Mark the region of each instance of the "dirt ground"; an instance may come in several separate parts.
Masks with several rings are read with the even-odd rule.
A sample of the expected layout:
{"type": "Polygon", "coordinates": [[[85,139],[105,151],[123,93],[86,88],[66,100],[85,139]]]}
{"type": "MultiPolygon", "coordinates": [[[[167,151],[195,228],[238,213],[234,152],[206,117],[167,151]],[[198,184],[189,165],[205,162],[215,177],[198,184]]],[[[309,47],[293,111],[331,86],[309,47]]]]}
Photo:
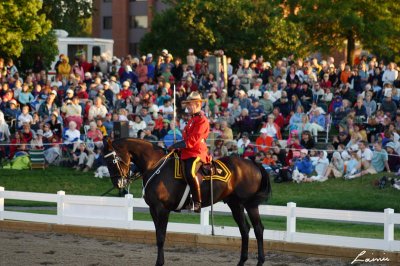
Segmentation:
{"type": "MultiPolygon", "coordinates": [[[[27,265],[83,265],[87,266],[104,265],[154,265],[156,257],[156,247],[152,245],[147,245],[94,239],[65,234],[49,233],[35,233],[7,232],[0,232],[0,266],[27,265]]],[[[171,266],[182,265],[188,266],[193,265],[221,266],[236,265],[239,258],[239,253],[226,251],[217,250],[173,248],[165,248],[165,258],[166,264],[171,266]]],[[[331,266],[350,265],[351,261],[346,261],[335,259],[295,256],[281,253],[271,252],[267,252],[265,265],[273,265],[308,266],[312,265],[325,266],[331,266]]],[[[250,259],[245,265],[256,265],[256,254],[249,254],[250,259]]]]}

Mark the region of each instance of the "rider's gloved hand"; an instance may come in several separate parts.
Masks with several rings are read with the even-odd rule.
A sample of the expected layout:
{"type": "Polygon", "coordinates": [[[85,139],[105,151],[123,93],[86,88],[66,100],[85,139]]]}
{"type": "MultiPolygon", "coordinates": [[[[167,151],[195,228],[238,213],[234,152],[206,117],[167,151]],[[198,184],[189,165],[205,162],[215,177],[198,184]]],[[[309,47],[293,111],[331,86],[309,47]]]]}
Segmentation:
{"type": "Polygon", "coordinates": [[[178,142],[177,142],[167,148],[169,152],[170,151],[171,151],[175,149],[179,149],[186,148],[186,145],[184,141],[180,141],[178,142]]]}

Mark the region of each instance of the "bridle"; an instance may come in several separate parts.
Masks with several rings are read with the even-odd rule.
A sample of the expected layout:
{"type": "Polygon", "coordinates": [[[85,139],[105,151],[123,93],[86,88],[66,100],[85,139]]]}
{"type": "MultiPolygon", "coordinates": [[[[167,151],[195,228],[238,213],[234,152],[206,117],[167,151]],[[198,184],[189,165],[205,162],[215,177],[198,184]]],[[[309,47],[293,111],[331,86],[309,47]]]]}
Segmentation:
{"type": "MultiPolygon", "coordinates": [[[[117,155],[116,151],[112,151],[104,156],[104,158],[109,158],[107,157],[113,156],[113,163],[117,168],[119,172],[118,184],[118,188],[125,188],[125,187],[130,185],[130,183],[138,179],[144,177],[142,176],[147,174],[146,173],[142,174],[139,172],[137,172],[132,175],[128,171],[124,174],[121,167],[121,164],[125,165],[129,170],[130,165],[121,159],[121,157],[117,155]]],[[[173,150],[168,153],[168,154],[164,156],[147,171],[145,172],[153,172],[153,173],[149,178],[146,183],[143,183],[143,195],[145,195],[145,190],[147,186],[153,178],[154,176],[159,174],[161,169],[164,165],[168,159],[174,152],[174,150],[173,150]],[[155,171],[154,168],[158,168],[155,171]]]]}
{"type": "Polygon", "coordinates": [[[121,157],[117,155],[116,151],[112,151],[104,156],[105,159],[111,156],[113,157],[112,159],[113,164],[117,167],[119,173],[118,180],[118,188],[124,188],[129,185],[129,184],[135,180],[140,178],[140,174],[136,173],[132,176],[132,175],[129,170],[130,166],[130,164],[124,161],[121,157]],[[124,173],[121,167],[121,164],[127,167],[128,170],[124,173]]]}

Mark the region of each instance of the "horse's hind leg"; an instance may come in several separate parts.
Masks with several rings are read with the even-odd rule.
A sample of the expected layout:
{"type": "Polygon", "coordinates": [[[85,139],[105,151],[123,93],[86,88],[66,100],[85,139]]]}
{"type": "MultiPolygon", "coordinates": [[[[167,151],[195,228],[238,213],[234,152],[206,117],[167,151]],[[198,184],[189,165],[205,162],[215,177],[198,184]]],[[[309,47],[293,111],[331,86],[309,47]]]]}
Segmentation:
{"type": "Polygon", "coordinates": [[[157,257],[156,266],[163,265],[164,265],[164,246],[168,221],[170,211],[165,209],[162,207],[156,207],[152,206],[154,207],[150,207],[150,212],[152,216],[156,231],[156,238],[158,253],[157,257]]]}
{"type": "Polygon", "coordinates": [[[233,202],[235,200],[228,202],[227,203],[231,210],[234,219],[238,225],[241,235],[242,240],[241,253],[240,262],[239,260],[238,266],[242,266],[248,258],[248,248],[249,236],[250,226],[246,218],[244,211],[243,205],[233,202]]]}
{"type": "Polygon", "coordinates": [[[263,237],[264,227],[261,221],[258,206],[245,206],[248,215],[251,221],[257,241],[258,251],[258,261],[257,266],[260,266],[264,264],[265,258],[263,244],[263,237]]]}

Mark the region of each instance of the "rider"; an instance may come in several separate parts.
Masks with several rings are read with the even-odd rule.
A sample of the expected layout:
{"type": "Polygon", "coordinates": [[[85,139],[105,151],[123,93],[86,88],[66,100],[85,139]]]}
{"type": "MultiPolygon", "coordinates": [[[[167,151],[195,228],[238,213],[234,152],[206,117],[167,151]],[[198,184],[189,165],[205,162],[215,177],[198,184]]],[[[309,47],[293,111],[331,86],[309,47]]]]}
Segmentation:
{"type": "Polygon", "coordinates": [[[201,208],[201,196],[199,180],[196,175],[197,171],[201,165],[201,163],[208,163],[210,158],[209,157],[206,142],[209,132],[209,122],[201,110],[203,100],[197,91],[191,93],[183,103],[185,103],[189,114],[191,117],[183,131],[183,141],[180,141],[172,145],[167,149],[171,150],[176,149],[181,149],[181,158],[183,162],[184,170],[184,175],[189,185],[193,198],[194,212],[200,212],[201,208]]]}

